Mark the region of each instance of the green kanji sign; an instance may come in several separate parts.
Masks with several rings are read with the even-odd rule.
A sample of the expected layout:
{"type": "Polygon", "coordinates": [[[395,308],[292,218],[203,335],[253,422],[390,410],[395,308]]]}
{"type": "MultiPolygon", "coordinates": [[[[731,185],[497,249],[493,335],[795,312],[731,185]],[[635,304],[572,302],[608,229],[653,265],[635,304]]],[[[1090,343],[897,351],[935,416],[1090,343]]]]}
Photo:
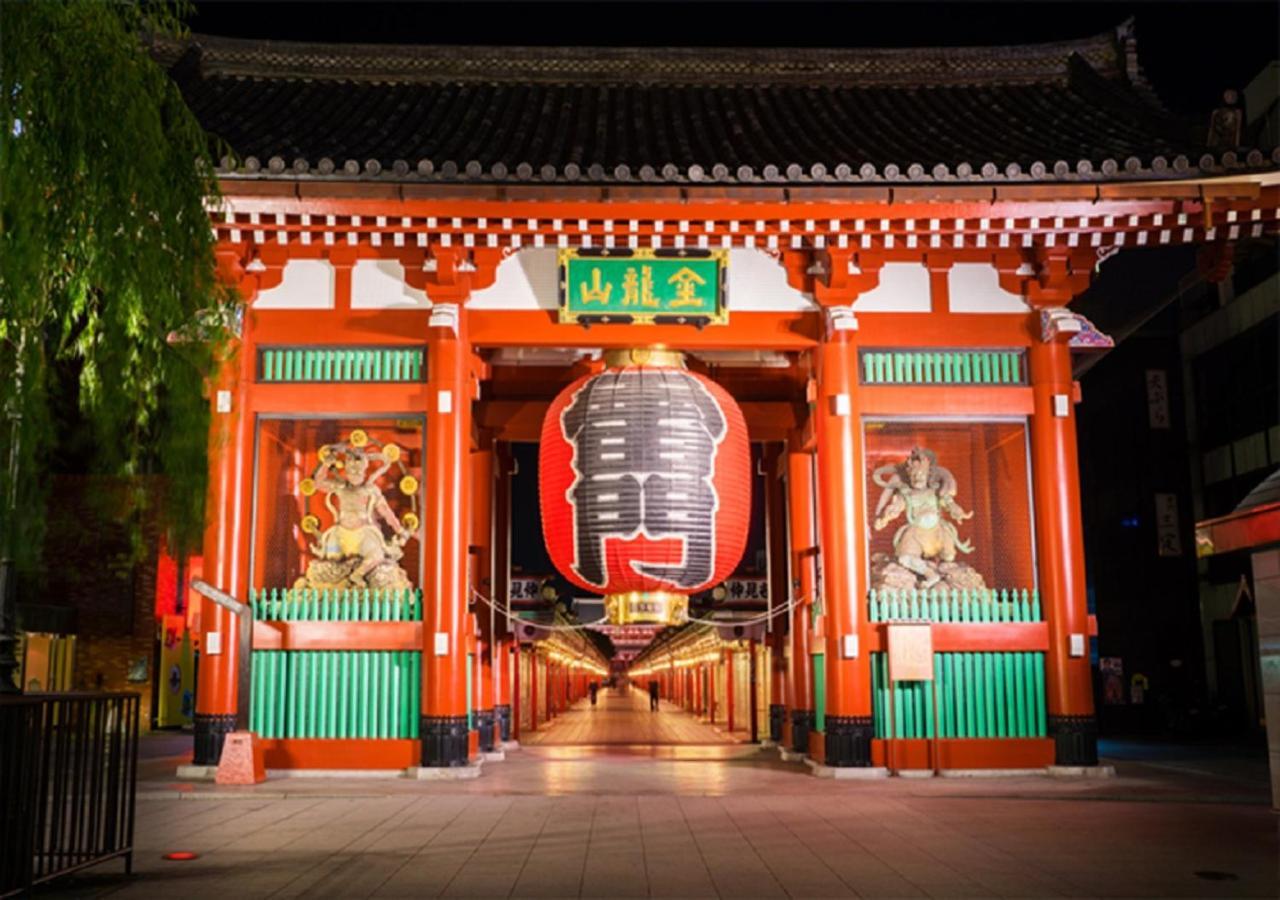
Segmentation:
{"type": "Polygon", "coordinates": [[[727,252],[723,250],[563,250],[559,251],[560,291],[560,322],[627,322],[642,323],[665,322],[700,324],[726,322],[728,314],[724,298],[727,252]]]}

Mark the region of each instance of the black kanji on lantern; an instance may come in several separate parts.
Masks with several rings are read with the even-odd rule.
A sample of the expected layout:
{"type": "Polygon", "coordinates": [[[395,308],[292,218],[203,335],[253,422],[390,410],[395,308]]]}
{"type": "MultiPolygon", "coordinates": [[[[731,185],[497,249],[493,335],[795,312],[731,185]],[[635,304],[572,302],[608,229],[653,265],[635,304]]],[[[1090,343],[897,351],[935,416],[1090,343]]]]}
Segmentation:
{"type": "Polygon", "coordinates": [[[574,514],[576,556],[575,571],[588,582],[600,586],[606,585],[605,544],[608,538],[627,540],[642,534],[649,539],[680,538],[684,559],[677,565],[631,561],[635,571],[687,590],[710,580],[715,562],[714,516],[720,503],[712,480],[717,447],[726,434],[726,418],[715,399],[698,379],[683,371],[667,369],[624,369],[603,373],[583,387],[561,414],[561,432],[574,449],[572,464],[576,477],[568,495],[574,514]]]}

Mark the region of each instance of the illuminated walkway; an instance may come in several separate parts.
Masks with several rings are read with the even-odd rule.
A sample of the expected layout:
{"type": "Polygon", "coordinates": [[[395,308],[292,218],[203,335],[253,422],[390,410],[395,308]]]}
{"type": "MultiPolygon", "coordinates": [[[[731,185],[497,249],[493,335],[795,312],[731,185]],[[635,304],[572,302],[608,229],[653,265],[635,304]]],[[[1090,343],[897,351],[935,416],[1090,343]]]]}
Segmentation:
{"type": "Polygon", "coordinates": [[[638,688],[629,690],[600,690],[597,706],[592,707],[588,700],[583,700],[548,724],[540,726],[537,731],[522,733],[520,743],[534,746],[557,745],[641,745],[726,744],[735,743],[737,736],[732,738],[670,703],[662,702],[660,711],[650,711],[648,694],[638,688]]]}
{"type": "Polygon", "coordinates": [[[505,762],[485,764],[481,778],[464,782],[274,777],[251,790],[174,782],[173,738],[144,739],[134,878],[124,877],[118,861],[85,872],[40,895],[201,898],[316,897],[679,897],[683,898],[970,897],[1280,897],[1276,818],[1267,805],[1267,781],[1240,765],[1213,771],[1121,758],[1115,779],[1061,780],[1044,777],[837,782],[809,777],[801,764],[778,763],[776,754],[748,744],[674,746],[532,746],[509,753],[505,762]],[[162,853],[186,849],[200,854],[193,862],[165,862],[162,853]]]}

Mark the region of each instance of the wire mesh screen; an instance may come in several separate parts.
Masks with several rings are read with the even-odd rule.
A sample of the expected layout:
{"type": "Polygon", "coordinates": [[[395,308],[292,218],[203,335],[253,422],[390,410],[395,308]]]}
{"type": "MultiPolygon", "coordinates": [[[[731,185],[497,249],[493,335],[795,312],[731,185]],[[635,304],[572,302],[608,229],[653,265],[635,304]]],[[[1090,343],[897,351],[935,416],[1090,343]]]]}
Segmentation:
{"type": "MultiPolygon", "coordinates": [[[[284,418],[259,420],[255,474],[256,506],[252,584],[262,587],[291,587],[306,572],[309,562],[316,558],[317,533],[334,525],[334,514],[324,491],[313,488],[322,447],[351,442],[353,436],[380,448],[393,445],[398,449],[398,461],[375,484],[394,514],[415,535],[405,544],[403,558],[398,561],[413,583],[420,583],[422,551],[420,500],[413,496],[421,491],[424,448],[424,420],[419,416],[400,418],[284,418]],[[306,530],[310,516],[311,531],[306,530]]],[[[375,519],[375,525],[388,535],[391,531],[375,519]]]]}
{"type": "Polygon", "coordinates": [[[872,526],[870,545],[872,588],[1031,588],[1036,586],[1025,424],[1021,422],[930,421],[890,421],[868,422],[865,437],[868,518],[872,526]]]}

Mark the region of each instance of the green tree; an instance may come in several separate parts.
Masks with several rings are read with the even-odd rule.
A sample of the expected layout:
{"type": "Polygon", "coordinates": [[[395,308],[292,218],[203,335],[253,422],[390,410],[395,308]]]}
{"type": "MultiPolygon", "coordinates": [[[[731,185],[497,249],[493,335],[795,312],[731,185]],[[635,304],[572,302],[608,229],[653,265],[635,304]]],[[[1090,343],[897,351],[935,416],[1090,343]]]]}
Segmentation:
{"type": "MultiPolygon", "coordinates": [[[[186,3],[8,0],[0,4],[0,411],[0,692],[12,689],[12,640],[18,571],[32,569],[40,559],[47,461],[57,451],[51,396],[55,369],[73,371],[81,423],[93,436],[96,470],[131,477],[160,471],[166,479],[165,519],[178,546],[189,545],[201,528],[208,408],[203,389],[212,354],[222,340],[228,300],[214,278],[212,234],[206,203],[218,197],[208,139],[166,73],[147,53],[148,35],[182,35],[186,3]],[[174,332],[189,335],[202,320],[201,340],[170,341],[174,332]]],[[[121,519],[136,521],[135,511],[121,510],[121,519]]]]}

